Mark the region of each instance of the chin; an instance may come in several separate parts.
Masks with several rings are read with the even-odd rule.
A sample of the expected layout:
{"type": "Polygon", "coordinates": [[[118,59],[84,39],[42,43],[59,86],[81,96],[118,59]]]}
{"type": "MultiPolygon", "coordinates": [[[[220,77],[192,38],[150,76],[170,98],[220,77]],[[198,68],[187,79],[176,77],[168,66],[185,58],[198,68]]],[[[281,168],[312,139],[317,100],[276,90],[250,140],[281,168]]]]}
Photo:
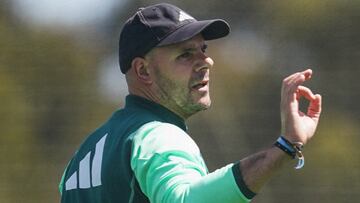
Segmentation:
{"type": "Polygon", "coordinates": [[[205,97],[201,98],[198,102],[199,106],[203,107],[202,108],[202,110],[204,110],[208,109],[211,105],[211,99],[208,97],[205,97]]]}

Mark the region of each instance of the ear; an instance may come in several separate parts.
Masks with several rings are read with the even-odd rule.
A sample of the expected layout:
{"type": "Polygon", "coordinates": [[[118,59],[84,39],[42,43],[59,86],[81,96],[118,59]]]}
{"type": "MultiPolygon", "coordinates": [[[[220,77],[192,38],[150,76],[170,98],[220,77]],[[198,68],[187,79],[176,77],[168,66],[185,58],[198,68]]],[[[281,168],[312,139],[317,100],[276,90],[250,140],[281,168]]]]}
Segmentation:
{"type": "Polygon", "coordinates": [[[134,70],[138,80],[146,84],[150,84],[152,83],[152,79],[149,73],[148,63],[146,60],[146,59],[139,57],[135,57],[133,60],[131,65],[134,70]]]}

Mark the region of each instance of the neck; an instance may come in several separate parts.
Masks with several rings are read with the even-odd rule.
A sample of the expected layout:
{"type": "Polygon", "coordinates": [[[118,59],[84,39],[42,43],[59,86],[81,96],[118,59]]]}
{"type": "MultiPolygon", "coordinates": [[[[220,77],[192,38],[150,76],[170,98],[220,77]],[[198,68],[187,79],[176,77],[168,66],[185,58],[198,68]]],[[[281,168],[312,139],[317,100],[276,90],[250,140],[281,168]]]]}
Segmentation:
{"type": "Polygon", "coordinates": [[[140,88],[130,88],[129,86],[129,93],[133,95],[139,96],[151,101],[159,104],[168,109],[177,115],[185,120],[191,116],[189,115],[184,112],[176,105],[172,105],[171,103],[167,102],[163,99],[157,94],[151,91],[147,91],[146,89],[140,88]]]}

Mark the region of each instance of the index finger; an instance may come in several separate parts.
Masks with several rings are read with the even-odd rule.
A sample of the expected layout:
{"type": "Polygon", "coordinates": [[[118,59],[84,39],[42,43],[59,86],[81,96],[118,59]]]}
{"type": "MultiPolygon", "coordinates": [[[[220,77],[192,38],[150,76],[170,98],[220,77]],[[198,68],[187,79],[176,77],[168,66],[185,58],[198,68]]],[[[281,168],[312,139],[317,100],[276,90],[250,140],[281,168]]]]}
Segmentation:
{"type": "Polygon", "coordinates": [[[304,81],[305,81],[310,79],[312,75],[312,70],[310,69],[306,69],[306,70],[299,72],[297,72],[291,75],[284,79],[284,82],[290,82],[302,76],[301,75],[305,76],[304,77],[304,81]]]}
{"type": "Polygon", "coordinates": [[[297,93],[297,97],[299,100],[301,96],[302,96],[311,101],[316,99],[316,97],[309,88],[302,86],[298,86],[297,93]]]}

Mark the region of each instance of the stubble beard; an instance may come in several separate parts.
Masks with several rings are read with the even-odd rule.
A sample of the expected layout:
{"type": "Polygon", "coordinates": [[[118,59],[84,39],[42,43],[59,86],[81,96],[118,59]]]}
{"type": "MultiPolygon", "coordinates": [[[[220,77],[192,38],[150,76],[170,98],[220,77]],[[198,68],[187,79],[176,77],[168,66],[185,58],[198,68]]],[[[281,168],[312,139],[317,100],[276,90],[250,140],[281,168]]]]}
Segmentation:
{"type": "Polygon", "coordinates": [[[211,103],[209,92],[205,93],[207,95],[202,95],[201,98],[195,98],[198,96],[193,94],[192,90],[188,85],[178,84],[174,81],[162,75],[160,72],[156,71],[157,79],[158,94],[161,101],[159,102],[163,105],[179,115],[184,118],[188,118],[196,113],[207,109],[210,107],[211,103]],[[200,101],[204,99],[206,101],[200,101]]]}

